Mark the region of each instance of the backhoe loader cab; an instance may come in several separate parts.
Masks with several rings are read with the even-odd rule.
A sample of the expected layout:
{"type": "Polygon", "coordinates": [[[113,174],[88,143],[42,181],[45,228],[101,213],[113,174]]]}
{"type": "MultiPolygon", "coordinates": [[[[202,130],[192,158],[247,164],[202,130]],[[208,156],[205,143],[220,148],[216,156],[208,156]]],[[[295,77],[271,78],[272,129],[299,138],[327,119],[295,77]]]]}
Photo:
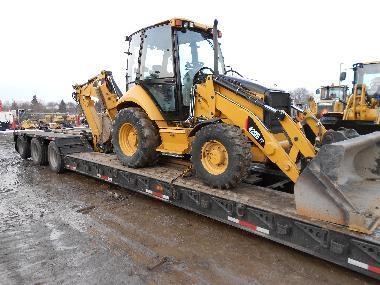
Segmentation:
{"type": "MultiPolygon", "coordinates": [[[[212,28],[189,21],[180,19],[174,19],[145,28],[126,38],[129,42],[127,76],[126,74],[127,84],[126,89],[128,90],[136,84],[140,85],[151,97],[163,116],[168,121],[182,121],[187,119],[189,115],[191,100],[192,87],[194,75],[202,68],[213,68],[214,64],[213,60],[214,56],[213,39],[212,28]]],[[[223,74],[225,69],[222,55],[218,45],[218,59],[219,69],[223,74]]]]}

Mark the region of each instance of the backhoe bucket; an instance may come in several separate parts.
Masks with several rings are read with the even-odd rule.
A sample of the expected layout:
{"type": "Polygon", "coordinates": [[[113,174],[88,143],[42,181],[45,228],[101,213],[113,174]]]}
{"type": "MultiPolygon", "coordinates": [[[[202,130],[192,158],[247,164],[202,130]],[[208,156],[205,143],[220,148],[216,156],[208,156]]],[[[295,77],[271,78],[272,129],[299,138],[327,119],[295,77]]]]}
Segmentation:
{"type": "Polygon", "coordinates": [[[377,132],[365,135],[327,145],[323,145],[316,156],[308,165],[301,174],[294,187],[297,214],[346,226],[353,230],[365,233],[371,233],[379,226],[380,216],[380,132],[377,132]]]}

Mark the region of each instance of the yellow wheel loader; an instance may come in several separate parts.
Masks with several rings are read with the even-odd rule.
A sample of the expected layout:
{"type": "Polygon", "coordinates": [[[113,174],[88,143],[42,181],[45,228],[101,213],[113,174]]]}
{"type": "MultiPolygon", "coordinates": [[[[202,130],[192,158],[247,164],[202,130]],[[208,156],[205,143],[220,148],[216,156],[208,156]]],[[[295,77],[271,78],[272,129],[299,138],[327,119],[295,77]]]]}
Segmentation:
{"type": "Polygon", "coordinates": [[[131,167],[147,167],[155,165],[161,155],[189,157],[195,174],[209,186],[222,189],[231,189],[249,175],[251,163],[259,163],[269,168],[280,170],[294,185],[296,206],[298,214],[347,226],[354,230],[370,233],[379,224],[380,181],[380,132],[366,136],[356,136],[347,131],[327,131],[311,112],[303,110],[304,120],[317,137],[315,146],[306,138],[302,126],[290,117],[291,102],[289,93],[267,88],[245,79],[231,76],[226,72],[218,38],[222,35],[217,29],[217,20],[212,27],[183,19],[172,19],[140,30],[126,38],[129,43],[126,93],[122,96],[109,71],[104,71],[84,84],[74,86],[73,97],[80,103],[93,134],[92,141],[95,150],[110,150],[110,145],[123,165],[131,167]],[[98,100],[103,103],[104,111],[98,114],[93,103],[98,100]],[[367,157],[364,162],[358,157],[367,157]]]}
{"type": "Polygon", "coordinates": [[[320,99],[318,103],[309,103],[309,107],[316,106],[309,109],[315,109],[314,112],[317,118],[321,118],[326,114],[335,114],[339,115],[343,114],[343,113],[347,99],[348,86],[344,85],[340,85],[336,86],[332,84],[331,86],[323,86],[316,90],[316,94],[320,94],[320,99]]]}

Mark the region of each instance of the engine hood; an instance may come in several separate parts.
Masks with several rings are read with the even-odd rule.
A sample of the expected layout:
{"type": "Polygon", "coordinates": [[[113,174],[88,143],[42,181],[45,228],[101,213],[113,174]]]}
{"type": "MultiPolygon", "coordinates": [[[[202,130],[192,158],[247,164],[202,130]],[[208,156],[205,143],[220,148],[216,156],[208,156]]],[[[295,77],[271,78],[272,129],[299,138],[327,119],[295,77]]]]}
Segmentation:
{"type": "Polygon", "coordinates": [[[272,92],[277,92],[286,93],[285,91],[278,89],[276,89],[268,88],[264,86],[254,82],[251,80],[239,77],[235,77],[223,75],[223,79],[224,78],[230,81],[234,81],[237,82],[244,87],[255,92],[264,94],[268,94],[272,92]]]}

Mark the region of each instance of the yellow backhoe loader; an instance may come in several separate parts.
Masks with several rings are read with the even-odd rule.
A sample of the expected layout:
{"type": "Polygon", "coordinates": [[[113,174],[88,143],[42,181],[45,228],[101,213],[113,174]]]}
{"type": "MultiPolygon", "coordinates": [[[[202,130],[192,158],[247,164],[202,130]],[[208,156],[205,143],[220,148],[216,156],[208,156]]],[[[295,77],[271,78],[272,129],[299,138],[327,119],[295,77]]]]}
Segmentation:
{"type": "Polygon", "coordinates": [[[172,19],[140,30],[126,38],[129,43],[126,93],[122,96],[113,79],[111,72],[104,71],[84,84],[74,86],[73,97],[80,103],[93,134],[92,144],[96,150],[110,151],[110,146],[123,164],[130,167],[148,167],[154,165],[162,154],[190,158],[195,175],[212,187],[223,189],[233,188],[246,177],[253,162],[280,170],[294,183],[295,202],[298,214],[347,226],[354,230],[370,233],[379,224],[380,181],[380,132],[365,136],[352,136],[350,131],[327,131],[310,111],[303,111],[304,121],[312,130],[317,138],[314,145],[307,139],[300,124],[294,121],[290,116],[291,103],[289,94],[280,90],[269,89],[248,80],[226,74],[223,58],[218,40],[221,34],[217,29],[217,20],[212,27],[183,19],[172,19]],[[94,106],[97,99],[103,103],[104,111],[98,114],[94,106]],[[358,156],[367,158],[362,161],[358,156]]]}

